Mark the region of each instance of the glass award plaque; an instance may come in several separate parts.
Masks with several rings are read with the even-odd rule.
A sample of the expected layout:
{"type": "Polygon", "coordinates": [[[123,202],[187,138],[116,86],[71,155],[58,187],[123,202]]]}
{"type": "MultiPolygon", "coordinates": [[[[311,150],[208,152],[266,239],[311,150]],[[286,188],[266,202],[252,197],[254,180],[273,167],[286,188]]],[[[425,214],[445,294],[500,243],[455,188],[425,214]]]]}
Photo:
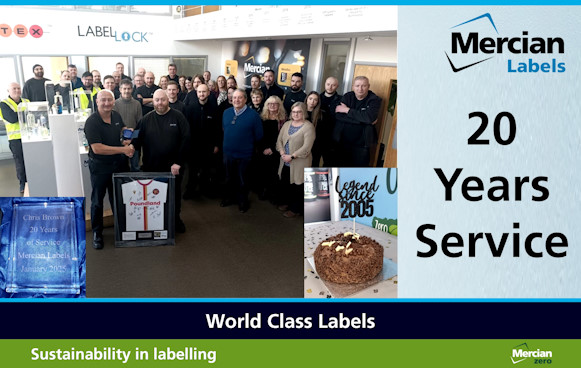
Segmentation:
{"type": "Polygon", "coordinates": [[[160,245],[175,245],[175,194],[175,177],[169,173],[132,172],[113,174],[115,212],[115,243],[116,247],[155,246],[160,245]]]}
{"type": "Polygon", "coordinates": [[[11,293],[73,294],[79,294],[81,290],[79,271],[80,262],[78,253],[77,234],[77,228],[74,202],[32,202],[30,203],[14,203],[12,214],[12,220],[9,255],[6,270],[6,292],[11,293]]]}

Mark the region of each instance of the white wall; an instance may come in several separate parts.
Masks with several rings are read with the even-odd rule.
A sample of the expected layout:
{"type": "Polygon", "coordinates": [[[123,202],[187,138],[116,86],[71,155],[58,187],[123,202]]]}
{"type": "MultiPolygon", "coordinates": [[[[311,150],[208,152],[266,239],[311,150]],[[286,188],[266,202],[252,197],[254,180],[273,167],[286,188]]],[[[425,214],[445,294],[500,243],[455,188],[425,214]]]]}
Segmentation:
{"type": "Polygon", "coordinates": [[[281,6],[223,6],[221,11],[180,19],[173,23],[173,34],[175,40],[209,39],[238,39],[262,37],[273,37],[290,36],[309,35],[313,37],[336,33],[367,33],[391,31],[397,31],[397,6],[364,6],[360,5],[340,6],[281,6]]]}
{"type": "Polygon", "coordinates": [[[357,38],[354,59],[355,63],[362,63],[366,62],[371,63],[397,63],[397,37],[378,37],[372,36],[373,40],[365,41],[364,38],[357,38]]]}

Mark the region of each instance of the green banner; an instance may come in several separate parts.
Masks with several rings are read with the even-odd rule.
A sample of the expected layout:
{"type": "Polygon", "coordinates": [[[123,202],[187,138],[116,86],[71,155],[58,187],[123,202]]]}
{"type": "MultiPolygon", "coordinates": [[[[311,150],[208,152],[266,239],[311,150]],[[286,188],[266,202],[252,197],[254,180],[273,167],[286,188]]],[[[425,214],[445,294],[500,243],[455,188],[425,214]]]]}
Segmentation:
{"type": "Polygon", "coordinates": [[[534,367],[540,365],[552,367],[568,367],[579,366],[578,352],[581,345],[581,340],[1,340],[0,345],[2,367],[104,367],[108,368],[127,367],[186,367],[199,366],[222,367],[351,367],[513,367],[517,368],[534,367]]]}

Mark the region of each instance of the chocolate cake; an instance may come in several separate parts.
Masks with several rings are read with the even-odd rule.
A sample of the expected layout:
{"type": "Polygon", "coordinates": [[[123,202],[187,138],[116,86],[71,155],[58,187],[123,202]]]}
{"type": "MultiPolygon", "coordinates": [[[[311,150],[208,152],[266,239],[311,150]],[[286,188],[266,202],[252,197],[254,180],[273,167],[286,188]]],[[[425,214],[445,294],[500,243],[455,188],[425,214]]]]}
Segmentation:
{"type": "Polygon", "coordinates": [[[361,283],[372,279],[379,274],[383,266],[383,247],[373,239],[355,233],[348,232],[333,236],[326,239],[318,245],[314,253],[314,259],[317,272],[321,278],[332,282],[344,284],[352,284],[361,283]]]}

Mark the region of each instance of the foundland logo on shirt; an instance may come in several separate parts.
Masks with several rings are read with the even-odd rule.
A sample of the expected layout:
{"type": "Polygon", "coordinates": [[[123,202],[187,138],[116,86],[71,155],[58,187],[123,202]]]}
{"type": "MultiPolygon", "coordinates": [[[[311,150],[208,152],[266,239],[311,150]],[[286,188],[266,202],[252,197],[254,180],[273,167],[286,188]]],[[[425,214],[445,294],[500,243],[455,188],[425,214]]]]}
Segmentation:
{"type": "MultiPolygon", "coordinates": [[[[450,37],[451,41],[450,48],[445,54],[453,72],[456,73],[478,65],[495,58],[507,55],[505,71],[509,73],[562,73],[566,71],[565,62],[560,62],[558,58],[563,56],[565,48],[565,41],[560,37],[551,36],[545,38],[538,35],[529,35],[529,31],[523,30],[520,35],[502,36],[490,13],[486,13],[452,26],[450,37]]],[[[489,62],[483,65],[491,65],[489,62]]]]}
{"type": "Polygon", "coordinates": [[[533,364],[551,364],[553,361],[553,352],[549,350],[534,349],[530,349],[526,342],[512,348],[511,357],[512,365],[522,363],[527,361],[533,364]]]}

